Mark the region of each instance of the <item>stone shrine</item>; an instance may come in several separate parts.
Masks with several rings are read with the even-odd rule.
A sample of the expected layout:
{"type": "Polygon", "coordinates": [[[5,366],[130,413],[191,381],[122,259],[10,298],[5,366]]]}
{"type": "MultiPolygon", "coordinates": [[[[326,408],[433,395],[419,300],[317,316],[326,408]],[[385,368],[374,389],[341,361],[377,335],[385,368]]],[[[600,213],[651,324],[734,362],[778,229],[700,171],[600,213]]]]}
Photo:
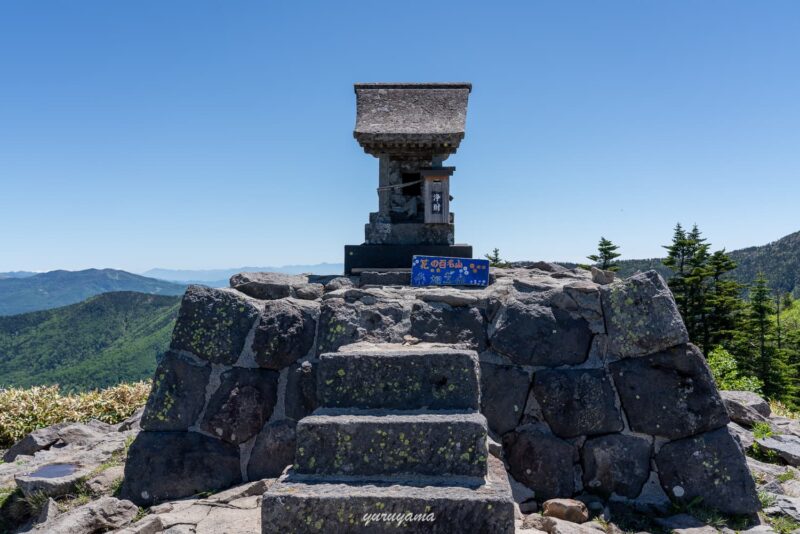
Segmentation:
{"type": "Polygon", "coordinates": [[[395,286],[379,286],[358,277],[289,276],[270,273],[243,273],[232,277],[229,290],[189,286],[181,306],[170,350],[159,362],[138,437],[130,448],[122,490],[123,497],[143,506],[281,475],[290,464],[295,467],[262,497],[262,532],[382,532],[388,524],[364,523],[365,514],[432,510],[439,522],[415,522],[410,531],[452,533],[454,522],[472,527],[472,532],[508,532],[508,485],[527,488],[526,503],[568,496],[599,503],[622,503],[653,514],[669,512],[671,505],[702,501],[703,506],[729,514],[753,514],[760,506],[740,443],[730,432],[728,415],[701,352],[691,344],[671,293],[656,271],[613,282],[606,275],[539,262],[525,269],[495,269],[491,286],[473,289],[395,286]]]}
{"type": "Polygon", "coordinates": [[[287,532],[364,533],[397,531],[398,513],[407,532],[513,533],[516,503],[534,509],[550,498],[574,497],[601,509],[612,502],[651,514],[667,514],[673,505],[702,505],[726,514],[754,515],[761,507],[740,441],[731,433],[728,413],[702,353],[691,342],[670,290],[655,270],[615,281],[613,273],[535,262],[524,268],[493,269],[487,288],[417,287],[382,279],[373,269],[409,266],[412,254],[471,255],[470,247],[452,245],[453,227],[448,201],[450,169],[440,165],[462,139],[469,84],[358,84],[359,114],[355,135],[366,151],[380,158],[379,211],[371,216],[365,245],[346,247],[349,276],[284,275],[273,273],[239,273],[225,289],[190,285],[183,298],[168,353],[160,358],[138,436],[130,448],[120,495],[142,506],[219,490],[248,481],[271,479],[261,501],[263,533],[287,532]]]}
{"type": "Polygon", "coordinates": [[[454,215],[450,210],[450,180],[455,168],[442,166],[443,161],[456,151],[464,135],[468,96],[471,91],[471,83],[365,83],[354,85],[357,101],[357,115],[354,137],[367,153],[379,158],[378,211],[371,213],[365,228],[365,244],[345,246],[345,274],[352,274],[364,270],[409,268],[414,254],[438,256],[472,258],[472,249],[469,245],[454,245],[454,215]]]}

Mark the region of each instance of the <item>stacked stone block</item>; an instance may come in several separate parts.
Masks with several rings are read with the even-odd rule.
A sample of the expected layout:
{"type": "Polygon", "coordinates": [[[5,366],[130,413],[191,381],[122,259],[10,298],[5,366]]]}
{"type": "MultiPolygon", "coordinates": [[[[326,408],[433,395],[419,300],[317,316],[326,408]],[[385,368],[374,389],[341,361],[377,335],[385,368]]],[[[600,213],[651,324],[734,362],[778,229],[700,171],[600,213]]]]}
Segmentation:
{"type": "Polygon", "coordinates": [[[518,280],[514,284],[524,292],[508,302],[495,317],[496,325],[488,342],[504,360],[511,360],[511,369],[530,368],[533,376],[524,411],[516,429],[505,431],[509,424],[493,425],[501,436],[511,475],[534,490],[538,499],[590,494],[651,510],[666,510],[671,502],[702,502],[704,506],[732,514],[752,514],[760,508],[740,444],[727,432],[728,416],[701,352],[691,345],[672,296],[662,278],[653,271],[600,287],[589,283],[566,284],[561,292],[540,300],[541,293],[518,280]],[[552,336],[541,336],[548,322],[553,325],[552,336]],[[558,344],[532,339],[558,339],[558,344]],[[529,335],[524,343],[514,336],[529,335]],[[542,305],[549,299],[550,311],[542,305]]]}
{"type": "Polygon", "coordinates": [[[159,361],[141,424],[143,431],[131,446],[122,492],[126,497],[141,505],[223,489],[244,481],[278,476],[294,459],[295,423],[315,408],[315,381],[311,364],[303,361],[312,356],[319,310],[318,298],[323,292],[324,277],[313,283],[306,277],[278,275],[242,275],[234,276],[231,284],[240,286],[240,290],[190,286],[184,296],[169,351],[159,361]]]}
{"type": "Polygon", "coordinates": [[[456,350],[443,346],[420,345],[413,347],[388,344],[346,346],[338,352],[321,355],[318,370],[318,395],[321,407],[298,423],[294,469],[268,491],[262,501],[262,532],[395,532],[400,524],[407,532],[451,532],[465,525],[475,533],[510,533],[514,531],[514,509],[509,484],[501,477],[488,477],[487,422],[479,412],[479,362],[475,351],[456,350]]]}
{"type": "MultiPolygon", "coordinates": [[[[697,501],[726,513],[753,513],[759,502],[739,444],[727,430],[728,416],[701,352],[691,344],[671,294],[659,274],[649,271],[618,282],[604,273],[574,270],[539,262],[524,268],[495,270],[488,289],[414,288],[402,285],[375,286],[373,276],[363,285],[358,277],[291,277],[262,273],[244,273],[233,278],[230,290],[190,286],[183,301],[170,351],[159,363],[143,422],[144,430],[131,448],[123,493],[140,505],[190,495],[277,474],[294,461],[298,422],[318,408],[317,394],[327,409],[410,410],[420,397],[430,409],[445,409],[431,391],[414,391],[416,379],[445,369],[435,355],[419,356],[413,367],[382,361],[398,379],[377,385],[354,359],[341,361],[334,371],[320,365],[323,356],[336,359],[339,348],[356,343],[444,343],[479,353],[481,410],[495,439],[502,444],[504,464],[515,479],[534,490],[537,500],[586,495],[650,509],[697,501]],[[342,390],[316,389],[319,384],[336,383],[342,390]]],[[[448,377],[457,394],[470,391],[448,377]]]]}

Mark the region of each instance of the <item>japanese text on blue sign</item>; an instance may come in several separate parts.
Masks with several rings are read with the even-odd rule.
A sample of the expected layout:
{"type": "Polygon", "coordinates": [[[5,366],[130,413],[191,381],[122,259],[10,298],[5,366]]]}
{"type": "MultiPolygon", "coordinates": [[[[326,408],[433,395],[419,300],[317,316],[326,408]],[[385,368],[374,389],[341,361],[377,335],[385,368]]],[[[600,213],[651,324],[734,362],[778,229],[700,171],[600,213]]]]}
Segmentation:
{"type": "Polygon", "coordinates": [[[460,258],[413,255],[412,263],[411,282],[413,286],[428,286],[432,285],[441,286],[450,285],[487,286],[489,281],[489,260],[460,258]]]}

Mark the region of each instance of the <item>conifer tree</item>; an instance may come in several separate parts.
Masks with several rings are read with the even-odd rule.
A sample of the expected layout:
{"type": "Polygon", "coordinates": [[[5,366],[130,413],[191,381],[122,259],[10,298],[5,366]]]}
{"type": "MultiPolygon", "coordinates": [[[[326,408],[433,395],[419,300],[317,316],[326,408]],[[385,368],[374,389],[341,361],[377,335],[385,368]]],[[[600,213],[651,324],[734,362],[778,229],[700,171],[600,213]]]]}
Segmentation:
{"type": "Polygon", "coordinates": [[[773,321],[774,307],[767,279],[760,272],[750,290],[750,299],[745,320],[735,340],[736,354],[741,364],[764,384],[763,391],[768,398],[778,399],[794,403],[792,398],[795,391],[796,370],[790,365],[786,351],[778,349],[775,340],[775,325],[773,321]]]}
{"type": "Polygon", "coordinates": [[[800,367],[800,334],[790,334],[778,312],[785,306],[784,298],[773,295],[764,276],[760,274],[750,289],[750,301],[746,304],[740,297],[742,286],[729,278],[729,273],[737,266],[724,249],[710,254],[710,246],[695,224],[688,232],[678,223],[674,231],[672,243],[664,247],[668,251],[664,264],[674,272],[669,283],[692,342],[700,346],[705,354],[711,354],[716,347],[724,347],[734,356],[745,378],[752,377],[763,383],[763,393],[769,398],[781,400],[797,408],[798,374],[800,367]]]}
{"type": "Polygon", "coordinates": [[[790,292],[786,292],[783,297],[783,308],[786,309],[791,308],[793,304],[794,300],[793,296],[790,292]]]}
{"type": "Polygon", "coordinates": [[[495,267],[503,267],[507,266],[507,262],[506,262],[500,257],[499,248],[494,248],[492,252],[485,255],[485,258],[489,260],[490,266],[495,267]]]}
{"type": "Polygon", "coordinates": [[[738,326],[743,303],[739,296],[741,287],[727,276],[737,265],[724,250],[709,253],[710,247],[696,224],[687,233],[680,224],[676,224],[672,243],[664,247],[669,253],[663,263],[675,272],[668,282],[686,326],[691,341],[699,345],[706,354],[719,345],[730,341],[738,326]]]}
{"type": "Polygon", "coordinates": [[[751,324],[753,339],[757,346],[757,354],[759,371],[766,377],[769,372],[769,359],[767,351],[767,339],[770,333],[770,325],[769,318],[773,311],[769,290],[767,286],[767,281],[762,272],[758,273],[757,277],[751,289],[750,296],[750,310],[749,317],[751,324]]]}
{"type": "MultiPolygon", "coordinates": [[[[794,328],[795,329],[788,330],[785,337],[783,349],[786,355],[786,359],[787,363],[793,372],[794,385],[798,387],[798,369],[800,369],[800,329],[794,328]]],[[[800,402],[797,400],[795,392],[794,404],[796,408],[800,402]]]]}
{"type": "Polygon", "coordinates": [[[587,256],[588,259],[595,263],[599,269],[610,271],[617,271],[619,267],[614,260],[622,255],[615,251],[619,250],[619,246],[601,236],[598,247],[598,253],[587,256]]]}
{"type": "Polygon", "coordinates": [[[673,275],[669,281],[669,286],[672,291],[681,315],[686,319],[686,297],[684,289],[685,283],[687,258],[689,255],[689,248],[686,233],[680,223],[677,223],[674,230],[672,243],[663,247],[667,250],[667,257],[662,263],[673,271],[673,275]]]}
{"type": "Polygon", "coordinates": [[[707,303],[709,311],[706,321],[705,339],[703,343],[703,349],[707,352],[715,347],[729,343],[732,339],[741,319],[741,314],[744,308],[744,303],[740,297],[742,285],[726,276],[736,268],[736,264],[723,249],[713,253],[708,262],[708,274],[710,278],[710,285],[707,297],[707,303]]]}
{"type": "Polygon", "coordinates": [[[687,328],[690,334],[690,338],[700,344],[704,351],[710,351],[709,341],[708,318],[710,310],[708,300],[709,283],[710,274],[708,264],[710,256],[709,251],[710,246],[702,236],[696,224],[687,236],[687,241],[689,245],[688,255],[688,271],[685,277],[685,303],[687,318],[687,328]]]}
{"type": "Polygon", "coordinates": [[[708,267],[710,245],[706,243],[696,224],[688,234],[678,222],[675,229],[672,245],[665,246],[669,254],[663,263],[674,271],[674,276],[668,281],[688,331],[690,339],[702,346],[703,350],[707,351],[711,349],[709,345],[710,333],[705,329],[709,311],[706,297],[708,288],[708,281],[710,274],[708,267]]]}

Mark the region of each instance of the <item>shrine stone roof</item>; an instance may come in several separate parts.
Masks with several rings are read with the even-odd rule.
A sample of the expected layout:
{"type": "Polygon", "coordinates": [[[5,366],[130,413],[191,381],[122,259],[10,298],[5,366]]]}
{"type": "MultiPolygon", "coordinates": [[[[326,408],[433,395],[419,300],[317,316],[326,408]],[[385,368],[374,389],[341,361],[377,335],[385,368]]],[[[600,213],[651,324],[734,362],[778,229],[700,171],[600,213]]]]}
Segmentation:
{"type": "Polygon", "coordinates": [[[377,156],[383,155],[404,156],[447,155],[455,152],[464,136],[468,97],[472,87],[470,83],[359,83],[354,86],[357,99],[357,115],[354,136],[367,153],[377,156]]]}

